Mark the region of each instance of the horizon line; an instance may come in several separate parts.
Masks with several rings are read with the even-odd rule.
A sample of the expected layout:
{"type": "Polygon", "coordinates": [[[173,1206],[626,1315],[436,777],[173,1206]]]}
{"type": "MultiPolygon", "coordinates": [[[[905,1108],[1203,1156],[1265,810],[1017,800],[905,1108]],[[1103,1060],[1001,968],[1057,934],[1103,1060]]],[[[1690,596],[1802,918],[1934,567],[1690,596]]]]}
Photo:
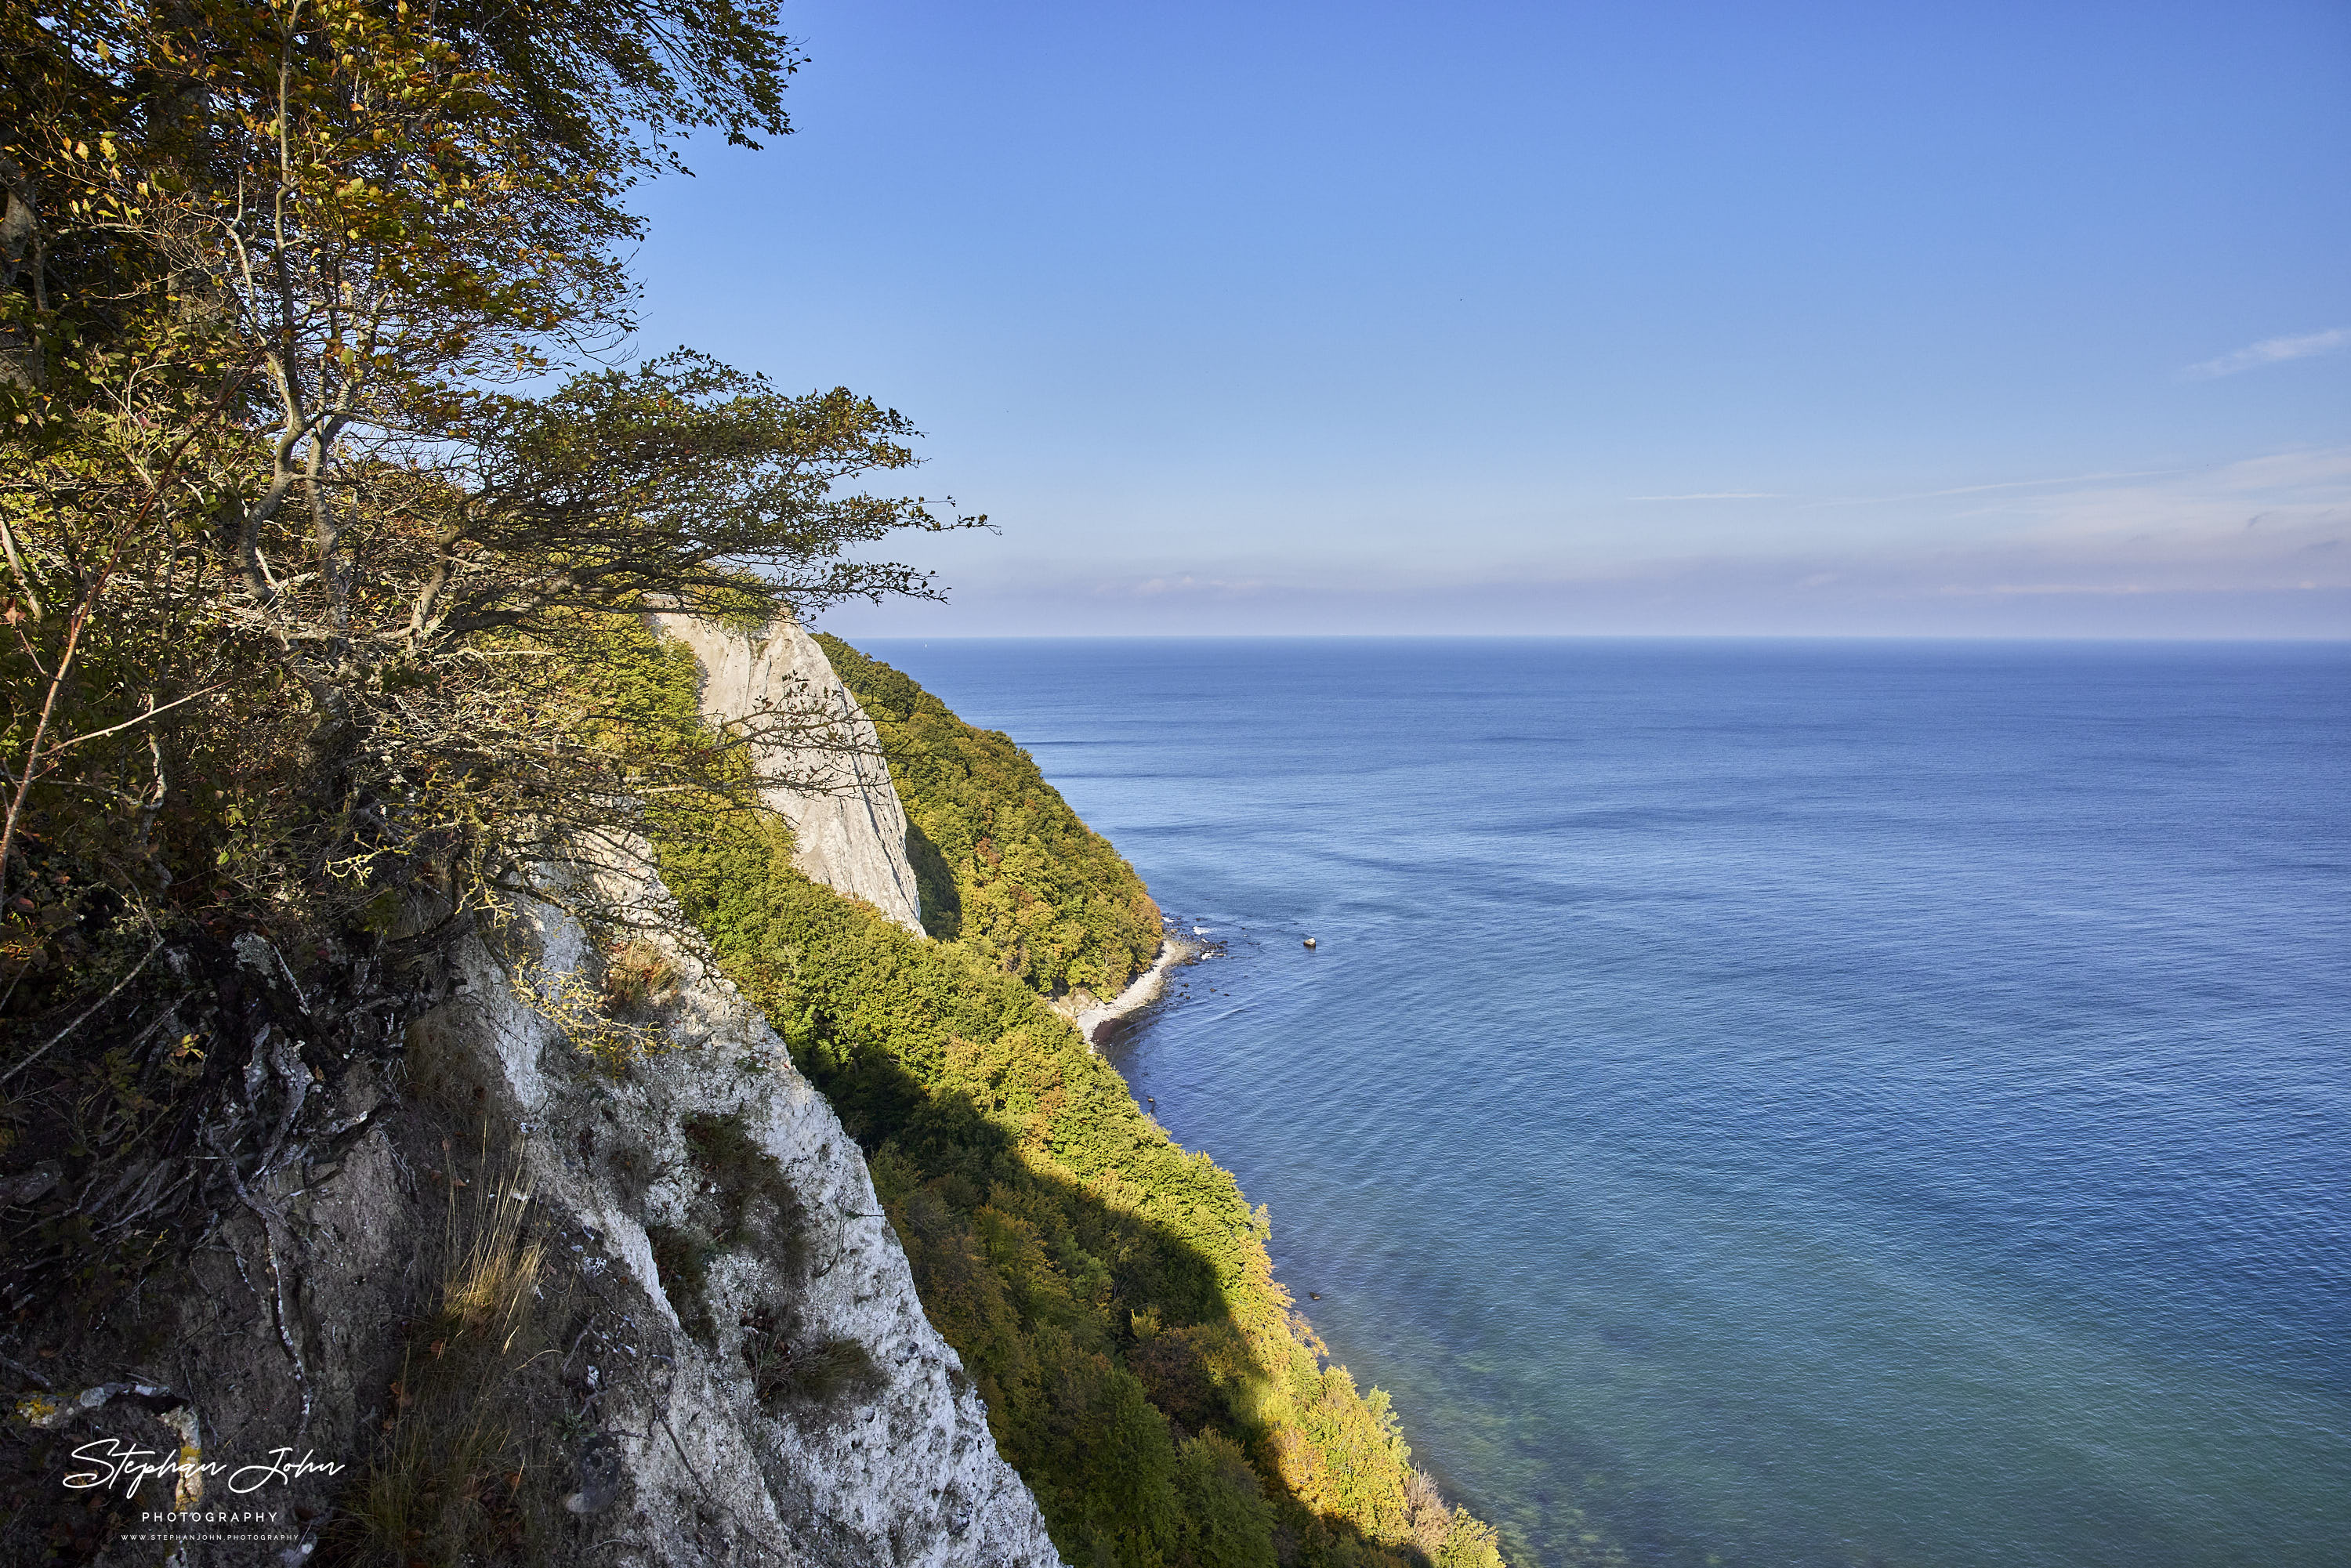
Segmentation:
{"type": "MultiPolygon", "coordinates": [[[[1737,632],[1489,632],[1432,631],[1365,632],[1322,632],[1101,633],[1081,632],[930,633],[910,632],[860,633],[865,642],[986,642],[1436,641],[1849,642],[1943,643],[2214,644],[2351,646],[2351,632],[2332,635],[2104,634],[2055,632],[2032,634],[1949,632],[1944,633],[1737,632]]],[[[852,638],[837,632],[826,632],[849,643],[852,638]]],[[[809,632],[825,632],[823,627],[811,625],[809,632]]]]}

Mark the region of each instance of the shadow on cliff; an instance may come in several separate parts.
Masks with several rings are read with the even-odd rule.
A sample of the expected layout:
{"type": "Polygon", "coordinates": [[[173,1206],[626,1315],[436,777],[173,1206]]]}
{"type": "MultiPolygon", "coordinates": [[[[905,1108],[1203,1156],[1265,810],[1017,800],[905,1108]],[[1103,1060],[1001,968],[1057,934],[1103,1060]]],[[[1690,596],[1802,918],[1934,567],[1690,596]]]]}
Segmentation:
{"type": "Polygon", "coordinates": [[[960,936],[962,928],[962,904],[952,869],[935,844],[910,820],[904,840],[909,862],[915,877],[922,919],[925,933],[938,941],[953,941],[960,936]]]}
{"type": "Polygon", "coordinates": [[[1290,1367],[1261,1368],[1228,1300],[1218,1261],[1193,1241],[1021,1156],[1015,1135],[954,1089],[933,1090],[878,1049],[831,1059],[821,1049],[793,1051],[868,1156],[876,1185],[909,1260],[925,1309],[977,1382],[1000,1448],[1036,1494],[1058,1547],[1075,1566],[1166,1564],[1170,1568],[1427,1568],[1455,1523],[1428,1480],[1394,1458],[1402,1442],[1392,1419],[1360,1400],[1343,1370],[1317,1365],[1321,1343],[1276,1300],[1285,1343],[1300,1341],[1290,1367]],[[1352,1503],[1385,1490],[1389,1541],[1376,1541],[1354,1521],[1314,1506],[1279,1479],[1285,1470],[1311,1474],[1352,1503]],[[1278,1381],[1314,1427],[1252,1417],[1278,1381]]]}

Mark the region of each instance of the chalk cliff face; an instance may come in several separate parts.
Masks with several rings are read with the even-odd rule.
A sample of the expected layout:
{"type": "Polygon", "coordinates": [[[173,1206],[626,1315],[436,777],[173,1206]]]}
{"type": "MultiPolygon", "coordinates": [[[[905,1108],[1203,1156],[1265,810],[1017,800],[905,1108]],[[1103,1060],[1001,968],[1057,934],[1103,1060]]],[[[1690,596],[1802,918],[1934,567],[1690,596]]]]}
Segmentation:
{"type": "MultiPolygon", "coordinates": [[[[566,914],[538,904],[496,936],[503,963],[479,937],[460,942],[423,1011],[389,1040],[359,1028],[385,1000],[362,977],[343,995],[300,991],[267,941],[241,939],[231,962],[248,1030],[244,1061],[227,1063],[265,1146],[236,1164],[235,1199],[180,1288],[152,1288],[132,1327],[73,1335],[47,1373],[12,1365],[23,1389],[0,1427],[0,1483],[78,1521],[84,1496],[57,1483],[87,1444],[115,1444],[219,1466],[208,1478],[117,1489],[114,1528],[134,1529],[134,1508],[267,1506],[296,1526],[276,1544],[189,1548],[125,1534],[101,1560],[122,1567],[383,1560],[410,1526],[434,1528],[431,1486],[478,1488],[492,1525],[529,1520],[530,1560],[661,1568],[800,1563],[841,1568],[1060,1568],[1037,1502],[998,1451],[974,1385],[928,1320],[858,1149],[754,1007],[678,942],[655,933],[635,938],[635,959],[664,977],[612,1013],[566,1014],[549,996],[595,994],[611,960],[566,914]],[[447,1282],[486,1229],[480,1215],[512,1204],[517,1241],[543,1249],[485,1351],[443,1355],[447,1282]],[[582,1046],[581,1026],[629,1030],[632,1064],[616,1071],[582,1046]],[[321,1461],[246,1489],[232,1482],[275,1453],[321,1461]],[[484,1436],[516,1473],[482,1479],[484,1436]]],[[[676,906],[650,874],[624,873],[606,894],[675,928],[676,906]]],[[[20,1520],[0,1542],[0,1562],[27,1561],[20,1520]]]]}
{"type": "Polygon", "coordinates": [[[906,852],[907,820],[891,781],[873,726],[806,631],[789,620],[779,620],[752,634],[715,622],[672,612],[651,617],[657,631],[687,645],[702,669],[702,712],[716,724],[764,723],[780,732],[758,756],[762,772],[806,786],[768,788],[764,802],[792,823],[796,838],[795,863],[811,878],[870,904],[912,933],[922,935],[917,885],[906,852]]]}
{"type": "MultiPolygon", "coordinates": [[[[654,1051],[618,1081],[596,1069],[479,946],[460,952],[463,994],[410,1028],[413,1065],[462,1102],[470,1087],[525,1133],[523,1182],[576,1244],[580,1266],[603,1292],[641,1302],[647,1330],[633,1345],[608,1337],[599,1356],[596,1451],[581,1463],[580,1506],[611,1510],[611,1561],[677,1568],[718,1562],[786,1562],[936,1568],[981,1563],[1050,1568],[1060,1563],[1034,1500],[996,1448],[981,1402],[956,1355],[928,1322],[860,1152],[762,1018],[726,982],[674,943],[661,944],[677,978],[650,1023],[654,1051]],[[696,1285],[662,1279],[655,1239],[692,1232],[716,1187],[762,1167],[781,1178],[774,1198],[790,1211],[788,1242],[704,1240],[707,1271],[696,1285]],[[763,1402],[755,1375],[766,1334],[782,1357],[861,1361],[862,1369],[827,1406],[763,1402]],[[691,1128],[736,1128],[745,1157],[730,1175],[689,1144],[691,1128]]],[[[578,925],[549,909],[526,936],[544,974],[592,972],[596,960],[578,925]]],[[[632,891],[643,908],[674,910],[665,889],[647,877],[632,891]]]]}
{"type": "MultiPolygon", "coordinates": [[[[283,1552],[241,1546],[168,1557],[171,1563],[340,1560],[406,1527],[386,1511],[444,1455],[492,1433],[520,1467],[481,1504],[557,1555],[580,1549],[622,1568],[804,1563],[858,1568],[1060,1567],[1037,1502],[998,1451],[975,1385],[927,1318],[858,1148],[760,1014],[699,957],[669,891],[643,864],[605,870],[597,903],[644,917],[628,956],[641,983],[614,991],[614,957],[556,905],[528,904],[505,929],[463,938],[417,989],[398,989],[361,961],[335,990],[303,989],[268,940],[239,936],[215,984],[243,1060],[222,1065],[244,1092],[215,1151],[235,1195],[183,1288],[152,1302],[138,1334],[97,1333],[26,1382],[0,1444],[45,1485],[62,1461],[38,1444],[169,1444],[187,1458],[246,1465],[282,1448],[327,1462],[268,1485],[266,1500],[302,1524],[283,1552]],[[545,1347],[492,1356],[474,1396],[427,1335],[484,1209],[528,1211],[515,1236],[544,1249],[516,1317],[545,1347]]],[[[704,711],[718,721],[798,713],[762,768],[815,782],[818,796],[771,789],[768,802],[793,821],[803,871],[919,931],[904,816],[866,718],[810,638],[787,622],[755,639],[664,615],[702,664],[704,711]]],[[[124,1539],[106,1562],[164,1563],[172,1546],[124,1539]]],[[[179,1485],[181,1506],[216,1505],[218,1479],[179,1485]]],[[[120,1508],[165,1506],[168,1478],[120,1499],[120,1508]]]]}

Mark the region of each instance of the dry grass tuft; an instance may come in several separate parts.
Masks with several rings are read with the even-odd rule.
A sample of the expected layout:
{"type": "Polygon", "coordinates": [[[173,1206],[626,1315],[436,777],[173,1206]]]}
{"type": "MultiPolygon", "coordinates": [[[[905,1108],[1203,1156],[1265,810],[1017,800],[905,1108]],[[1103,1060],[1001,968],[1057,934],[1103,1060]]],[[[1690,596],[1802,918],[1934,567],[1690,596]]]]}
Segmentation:
{"type": "Polygon", "coordinates": [[[675,997],[682,978],[675,965],[659,946],[646,939],[632,937],[611,946],[607,954],[602,996],[608,1011],[631,1011],[663,1004],[675,997]]]}
{"type": "Polygon", "coordinates": [[[473,1218],[462,1244],[456,1236],[456,1194],[453,1185],[450,1262],[443,1282],[442,1311],[451,1333],[499,1339],[501,1352],[510,1350],[534,1297],[547,1254],[544,1241],[526,1239],[525,1227],[532,1195],[513,1170],[504,1181],[486,1181],[475,1188],[473,1218]]]}
{"type": "Polygon", "coordinates": [[[568,1322],[569,1302],[544,1240],[531,1234],[533,1202],[517,1158],[493,1161],[486,1138],[473,1180],[463,1181],[449,1160],[447,1215],[437,1291],[426,1298],[433,1310],[412,1323],[399,1376],[389,1387],[378,1450],[342,1503],[340,1519],[321,1541],[321,1563],[408,1568],[412,1564],[535,1564],[567,1561],[571,1522],[560,1509],[551,1435],[568,1406],[559,1381],[553,1335],[568,1322]]]}

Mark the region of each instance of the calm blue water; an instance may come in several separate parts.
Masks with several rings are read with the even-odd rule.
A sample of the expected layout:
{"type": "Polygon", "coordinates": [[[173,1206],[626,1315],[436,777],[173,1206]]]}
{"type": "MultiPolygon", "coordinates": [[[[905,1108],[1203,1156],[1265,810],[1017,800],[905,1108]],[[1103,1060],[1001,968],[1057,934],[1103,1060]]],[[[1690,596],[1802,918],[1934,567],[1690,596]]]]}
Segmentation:
{"type": "Polygon", "coordinates": [[[1419,1458],[1506,1533],[1522,1562],[1662,1564],[2318,1564],[2351,1560],[2351,647],[1280,641],[873,643],[972,721],[1008,731],[1145,876],[1163,906],[1229,943],[1113,1051],[1179,1140],[1214,1154],[1272,1214],[1277,1265],[1342,1362],[1397,1395],[1419,1458]]]}

